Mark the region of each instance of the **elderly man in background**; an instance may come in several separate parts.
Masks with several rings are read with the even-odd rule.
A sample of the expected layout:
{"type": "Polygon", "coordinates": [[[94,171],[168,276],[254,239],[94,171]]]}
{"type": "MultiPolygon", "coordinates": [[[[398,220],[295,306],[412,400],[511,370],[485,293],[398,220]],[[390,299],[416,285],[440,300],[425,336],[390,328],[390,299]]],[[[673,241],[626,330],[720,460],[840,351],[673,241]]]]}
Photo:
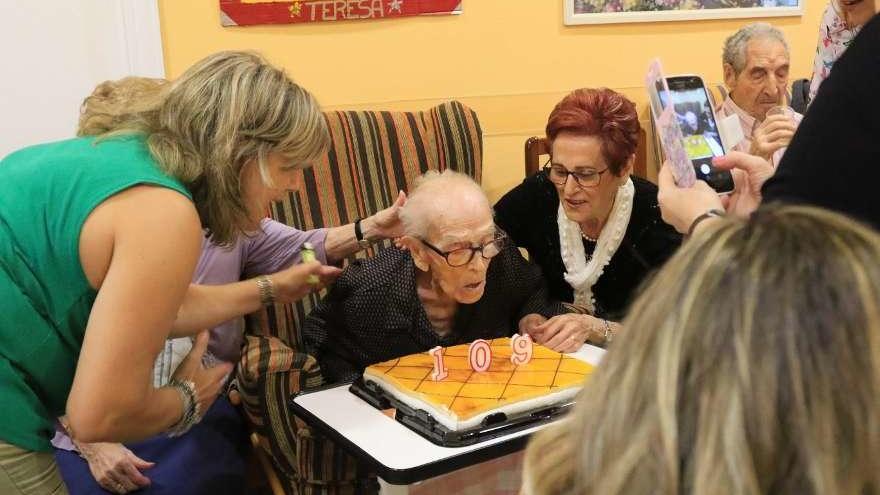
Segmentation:
{"type": "Polygon", "coordinates": [[[736,114],[742,127],[744,139],[729,148],[763,157],[776,166],[800,123],[802,116],[790,108],[786,100],[790,61],[789,48],[783,33],[778,29],[766,23],[753,23],[743,27],[726,40],[723,52],[723,71],[728,93],[718,112],[720,118],[736,114]]]}

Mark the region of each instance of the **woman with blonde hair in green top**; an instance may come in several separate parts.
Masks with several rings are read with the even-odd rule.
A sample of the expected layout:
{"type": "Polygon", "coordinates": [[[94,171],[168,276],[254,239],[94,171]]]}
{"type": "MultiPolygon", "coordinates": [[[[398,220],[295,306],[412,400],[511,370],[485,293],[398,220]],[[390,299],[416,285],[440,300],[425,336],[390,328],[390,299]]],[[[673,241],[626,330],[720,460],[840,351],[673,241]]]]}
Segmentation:
{"type": "Polygon", "coordinates": [[[723,219],[708,225],[686,243],[655,277],[628,314],[626,337],[616,340],[585,387],[570,418],[536,436],[525,455],[525,495],[599,494],[836,495],[876,494],[880,486],[880,239],[874,231],[838,214],[811,207],[770,207],[759,209],[749,220],[723,219]]]}
{"type": "MultiPolygon", "coordinates": [[[[221,246],[256,228],[270,202],[283,196],[295,183],[298,173],[324,151],[330,138],[316,100],[276,68],[252,53],[224,52],[204,58],[149,99],[110,105],[102,118],[106,134],[29,147],[11,154],[0,161],[0,315],[0,406],[4,412],[0,432],[0,493],[66,493],[53,461],[49,443],[55,418],[65,413],[72,438],[85,442],[137,440],[162,431],[178,436],[195,424],[216,398],[229,365],[204,370],[200,363],[208,336],[203,332],[168,387],[152,388],[152,365],[166,338],[197,333],[197,328],[174,327],[199,254],[204,230],[221,246]]],[[[306,279],[312,274],[330,280],[339,270],[310,262],[291,275],[301,279],[277,296],[295,300],[313,289],[306,279]]],[[[272,292],[272,286],[254,284],[247,298],[272,292]]]]}

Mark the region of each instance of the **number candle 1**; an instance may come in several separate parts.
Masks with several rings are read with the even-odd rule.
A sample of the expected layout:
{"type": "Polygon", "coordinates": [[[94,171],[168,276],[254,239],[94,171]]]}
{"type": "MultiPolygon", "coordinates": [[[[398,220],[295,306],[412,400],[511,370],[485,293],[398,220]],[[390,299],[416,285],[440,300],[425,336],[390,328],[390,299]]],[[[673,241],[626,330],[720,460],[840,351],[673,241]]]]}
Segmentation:
{"type": "Polygon", "coordinates": [[[434,381],[440,381],[448,376],[448,371],[445,367],[443,357],[443,347],[437,346],[427,352],[433,357],[434,363],[434,367],[430,378],[434,381]]]}

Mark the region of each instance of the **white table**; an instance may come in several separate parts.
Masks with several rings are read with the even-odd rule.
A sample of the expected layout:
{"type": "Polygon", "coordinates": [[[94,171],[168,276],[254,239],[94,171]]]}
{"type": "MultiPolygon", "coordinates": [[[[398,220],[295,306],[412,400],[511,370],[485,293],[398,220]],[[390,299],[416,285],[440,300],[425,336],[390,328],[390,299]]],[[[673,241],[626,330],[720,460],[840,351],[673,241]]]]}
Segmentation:
{"type": "MultiPolygon", "coordinates": [[[[357,397],[349,391],[349,384],[296,395],[292,401],[292,410],[306,422],[339,443],[353,455],[373,465],[383,484],[383,493],[407,493],[404,487],[395,488],[389,485],[406,485],[515,452],[524,448],[528,435],[546,426],[546,424],[464,447],[453,448],[436,445],[357,397]]],[[[606,351],[591,345],[584,345],[580,350],[570,355],[592,364],[598,364],[606,351]]]]}

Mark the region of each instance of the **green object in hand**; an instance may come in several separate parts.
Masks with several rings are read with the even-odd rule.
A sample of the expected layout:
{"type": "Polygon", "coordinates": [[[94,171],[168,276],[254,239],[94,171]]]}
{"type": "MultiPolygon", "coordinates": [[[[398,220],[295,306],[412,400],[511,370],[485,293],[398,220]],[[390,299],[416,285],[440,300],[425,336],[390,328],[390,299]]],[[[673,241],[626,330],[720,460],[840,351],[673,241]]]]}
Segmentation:
{"type": "MultiPolygon", "coordinates": [[[[316,256],[313,245],[309,242],[305,242],[302,247],[301,254],[301,258],[303,263],[311,262],[316,260],[316,256]]],[[[316,286],[319,282],[319,279],[317,275],[312,274],[308,276],[307,282],[316,286]]]]}

